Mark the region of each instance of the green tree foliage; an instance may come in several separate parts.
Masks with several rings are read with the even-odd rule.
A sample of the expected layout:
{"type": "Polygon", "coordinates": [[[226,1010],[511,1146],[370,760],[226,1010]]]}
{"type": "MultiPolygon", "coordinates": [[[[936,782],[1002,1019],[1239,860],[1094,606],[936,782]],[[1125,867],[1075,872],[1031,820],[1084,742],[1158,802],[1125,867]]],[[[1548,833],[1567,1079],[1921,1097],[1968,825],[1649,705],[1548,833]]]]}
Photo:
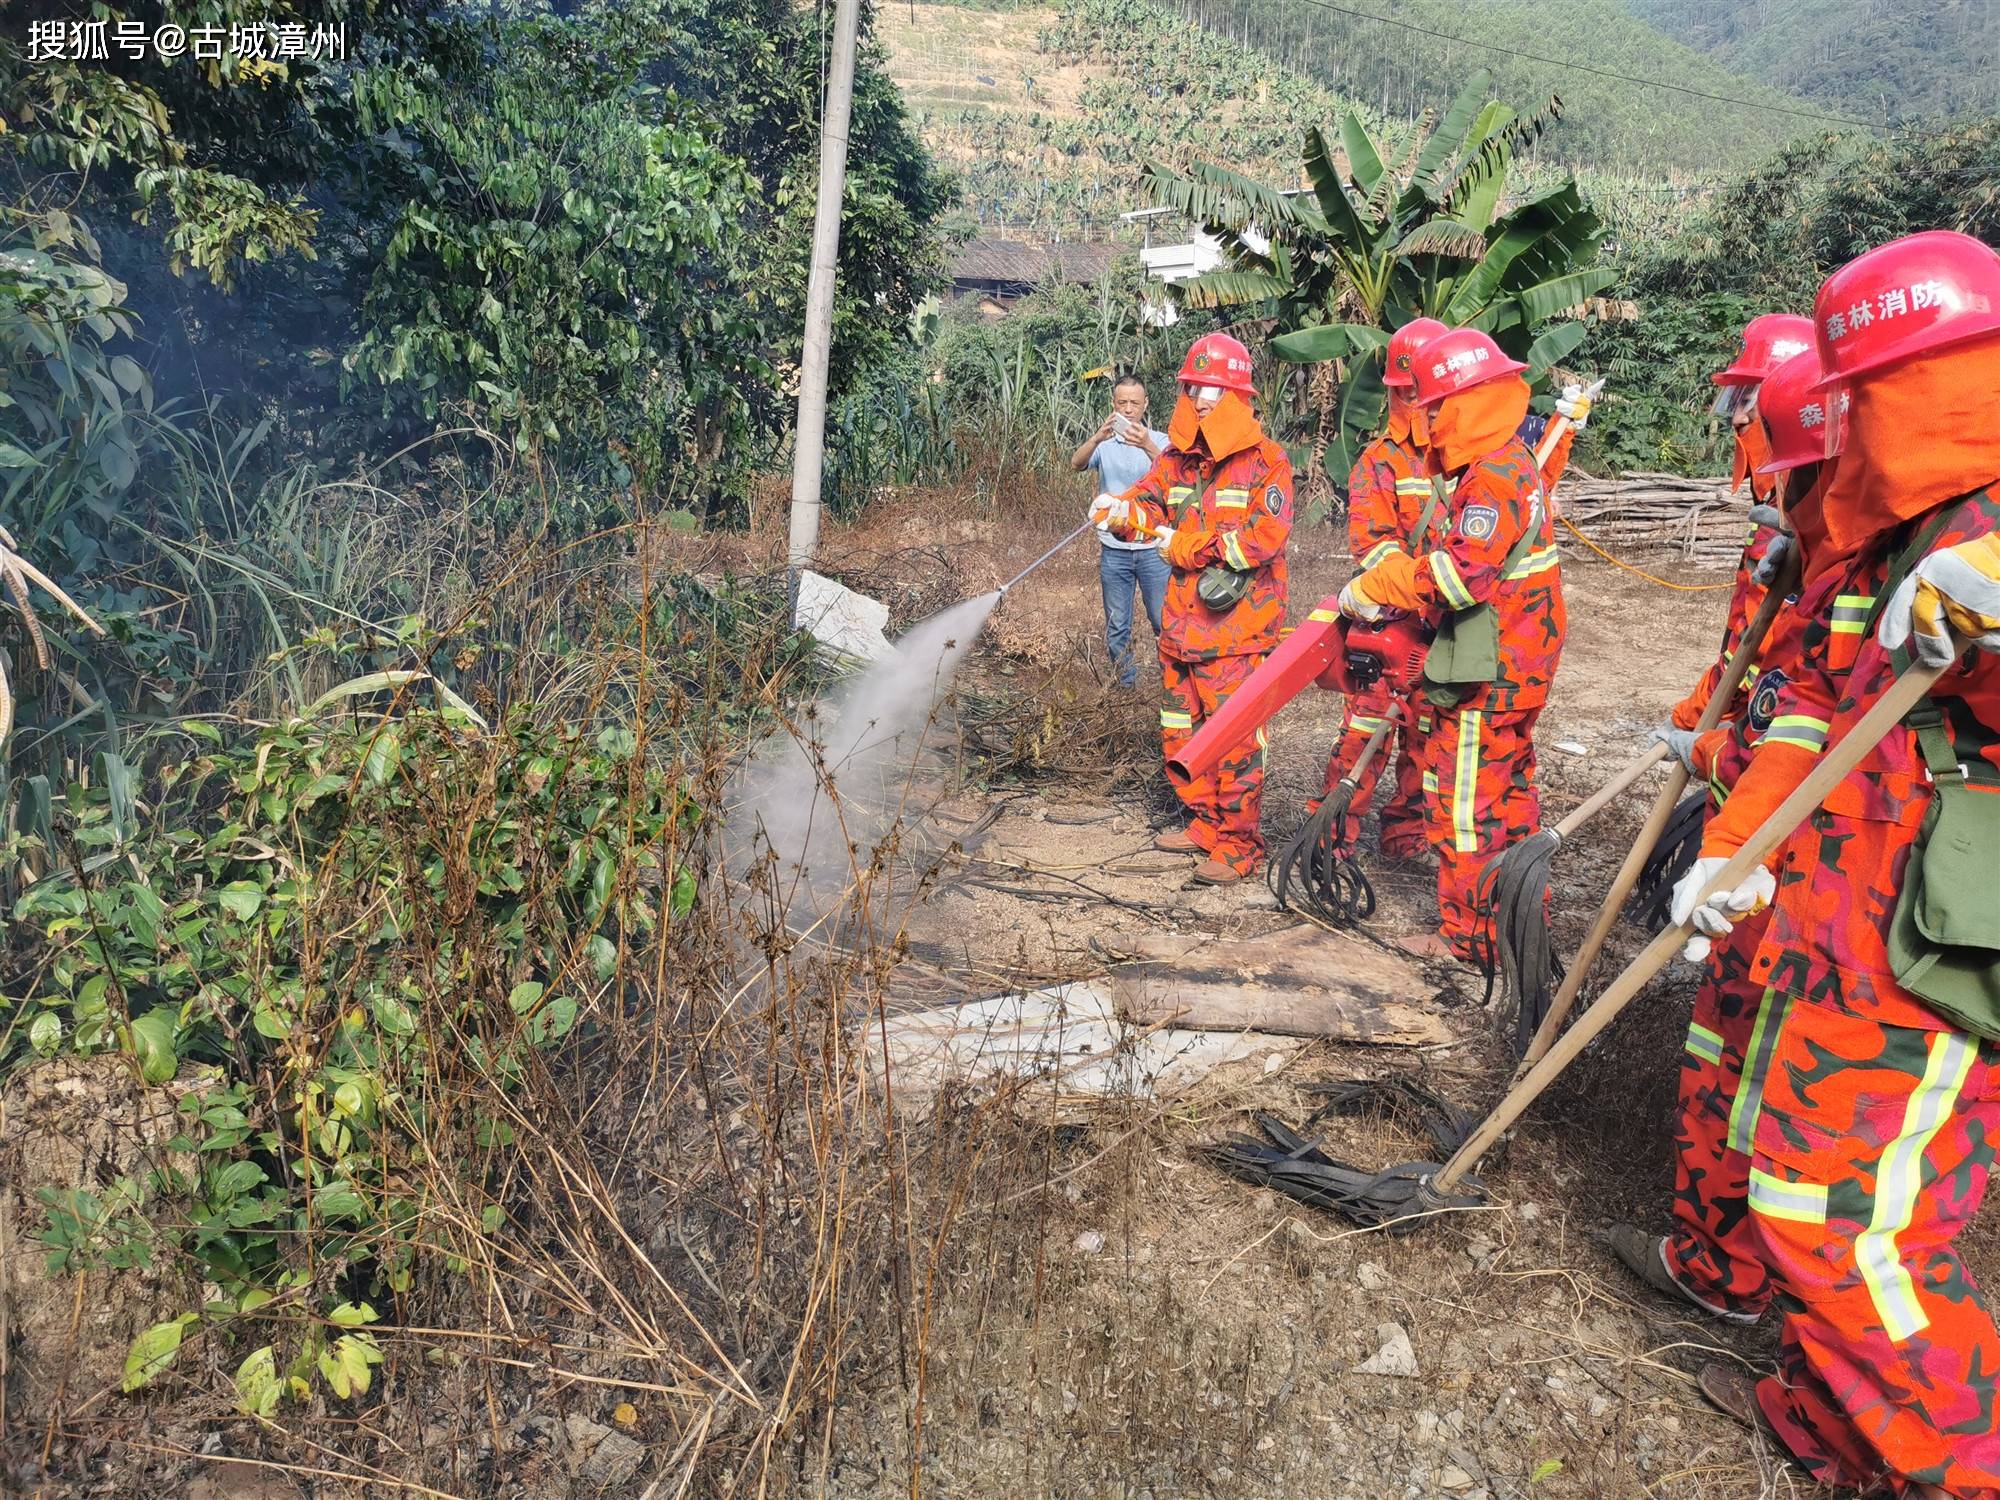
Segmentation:
{"type": "MultiPolygon", "coordinates": [[[[768,303],[780,332],[772,363],[789,361],[800,344],[818,169],[820,99],[831,32],[832,10],[797,7],[788,0],[620,0],[606,5],[627,45],[648,59],[642,77],[688,102],[714,127],[718,145],[741,159],[757,187],[745,207],[735,275],[738,289],[768,303]]],[[[863,34],[849,129],[830,384],[838,396],[907,342],[913,314],[942,283],[944,248],[936,222],[950,202],[954,185],[932,163],[872,35],[863,34]]]]}
{"type": "Polygon", "coordinates": [[[2000,119],[1985,118],[1949,129],[1901,132],[1884,139],[1859,134],[1829,135],[1798,142],[1716,194],[1683,230],[1629,259],[1640,321],[1603,326],[1592,347],[1611,381],[1586,434],[1584,462],[1682,468],[1717,463],[1726,449],[1706,417],[1711,393],[1705,375],[1728,361],[1747,318],[1768,311],[1808,312],[1823,278],[1855,255],[1901,235],[1938,227],[1962,229],[2000,248],[2000,204],[1992,186],[2000,177],[2000,119]]]}
{"type": "Polygon", "coordinates": [[[1433,130],[1420,133],[1401,157],[1387,156],[1355,112],[1340,121],[1338,149],[1317,126],[1306,133],[1303,164],[1311,195],[1290,196],[1218,167],[1203,166],[1186,175],[1156,170],[1149,179],[1161,199],[1209,227],[1230,254],[1231,268],[1180,285],[1176,293],[1194,305],[1261,306],[1283,330],[1272,346],[1282,357],[1300,361],[1346,359],[1338,437],[1327,451],[1328,472],[1341,483],[1382,416],[1381,359],[1389,332],[1418,315],[1485,329],[1530,366],[1533,379],[1577,349],[1585,324],[1563,315],[1617,280],[1617,271],[1589,265],[1603,231],[1570,179],[1508,204],[1505,198],[1509,165],[1554,118],[1556,107],[1526,118],[1486,95],[1492,79],[1482,72],[1453,101],[1433,130]]]}
{"type": "Polygon", "coordinates": [[[1759,106],[1799,104],[1776,88],[1738,75],[1638,20],[1617,0],[1575,0],[1557,7],[1535,0],[1407,0],[1348,8],[1387,16],[1401,25],[1289,0],[1169,0],[1173,10],[1393,119],[1414,119],[1429,101],[1452,93],[1473,62],[1491,68],[1502,97],[1533,98],[1559,91],[1571,108],[1542,148],[1566,163],[1649,170],[1741,169],[1768,153],[1792,133],[1794,122],[1760,112],[1759,106]],[[1557,60],[1571,58],[1629,78],[1678,84],[1744,102],[1736,109],[1589,73],[1485,50],[1490,44],[1557,60]]]}
{"type": "Polygon", "coordinates": [[[1961,0],[1770,0],[1749,6],[1736,0],[1625,0],[1635,15],[1746,77],[1761,79],[1828,109],[1886,122],[1987,112],[2000,105],[2000,8],[1961,0]]]}
{"type": "Polygon", "coordinates": [[[588,471],[614,464],[621,484],[711,440],[711,453],[743,452],[743,387],[770,376],[759,355],[772,339],[734,281],[741,220],[755,184],[670,95],[638,109],[609,49],[590,46],[559,22],[526,22],[510,27],[498,69],[463,86],[418,84],[385,70],[362,77],[356,92],[363,129],[405,142],[400,200],[361,306],[360,334],[343,361],[358,383],[381,387],[383,412],[434,425],[456,408],[502,433],[523,453],[544,444],[588,471]]]}

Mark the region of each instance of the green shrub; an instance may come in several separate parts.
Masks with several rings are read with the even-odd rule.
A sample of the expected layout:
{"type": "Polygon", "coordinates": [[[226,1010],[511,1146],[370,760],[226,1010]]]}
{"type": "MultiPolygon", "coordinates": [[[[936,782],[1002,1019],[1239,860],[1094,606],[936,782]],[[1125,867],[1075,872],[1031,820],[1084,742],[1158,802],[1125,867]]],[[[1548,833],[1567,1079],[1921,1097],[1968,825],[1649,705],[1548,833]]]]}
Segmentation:
{"type": "MultiPolygon", "coordinates": [[[[190,1256],[223,1295],[202,1317],[250,1314],[278,1297],[313,1314],[282,1359],[270,1345],[251,1352],[237,1381],[245,1409],[267,1416],[283,1394],[304,1395],[315,1369],[339,1397],[368,1388],[370,1298],[406,1292],[418,1273],[464,1271],[499,1221],[505,1185],[495,1165],[516,1130],[512,1099],[545,1063],[542,1054],[620,1006],[620,960],[690,911],[696,878],[681,860],[698,812],[678,786],[648,763],[631,731],[548,727],[517,713],[491,733],[448,697],[439,710],[295,720],[231,742],[199,720],[184,727],[201,754],[161,768],[145,787],[72,786],[54,811],[50,833],[17,835],[11,855],[44,857],[53,868],[15,903],[16,936],[39,939],[34,991],[13,1001],[12,1034],[37,1054],[127,1052],[147,1085],[179,1081],[180,1132],[147,1177],[102,1193],[48,1193],[52,1270],[190,1256]],[[135,828],[139,803],[159,810],[135,828]]],[[[194,1313],[151,1329],[135,1347],[126,1385],[143,1384],[168,1363],[194,1313]]],[[[412,684],[387,677],[355,685],[369,693],[412,684]]]]}

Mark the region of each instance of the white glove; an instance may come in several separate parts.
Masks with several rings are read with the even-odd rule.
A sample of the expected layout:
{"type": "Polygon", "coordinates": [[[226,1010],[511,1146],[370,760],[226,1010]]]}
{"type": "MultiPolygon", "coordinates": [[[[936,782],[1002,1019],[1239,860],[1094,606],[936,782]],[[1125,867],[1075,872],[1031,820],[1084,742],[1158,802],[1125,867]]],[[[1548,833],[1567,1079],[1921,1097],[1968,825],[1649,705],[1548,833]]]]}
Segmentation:
{"type": "Polygon", "coordinates": [[[1657,743],[1666,745],[1689,772],[1695,775],[1696,769],[1693,760],[1693,749],[1697,736],[1692,729],[1681,729],[1668,724],[1654,729],[1648,736],[1648,745],[1657,743]]]}
{"type": "Polygon", "coordinates": [[[1676,884],[1671,895],[1670,918],[1676,926],[1691,923],[1697,932],[1683,949],[1683,956],[1698,963],[1708,956],[1712,939],[1728,936],[1736,921],[1768,906],[1776,894],[1775,876],[1766,868],[1759,865],[1734,888],[1720,890],[1703,900],[1702,893],[1729,861],[1722,857],[1701,857],[1676,884]]]}
{"type": "Polygon", "coordinates": [[[1964,643],[1987,652],[2000,652],[2000,537],[1990,534],[1934,552],[1924,558],[1891,595],[1877,626],[1879,644],[1892,652],[1906,645],[1917,660],[1931,666],[1949,666],[1964,643]]]}
{"type": "Polygon", "coordinates": [[[1367,599],[1354,590],[1354,584],[1351,579],[1342,589],[1338,597],[1338,607],[1341,613],[1350,618],[1357,618],[1371,623],[1380,619],[1384,612],[1382,607],[1367,599]]]}
{"type": "Polygon", "coordinates": [[[1760,586],[1768,589],[1775,583],[1795,545],[1793,537],[1782,533],[1773,539],[1753,571],[1753,579],[1760,586]]]}
{"type": "Polygon", "coordinates": [[[1112,524],[1116,520],[1122,520],[1127,504],[1117,496],[1108,492],[1099,494],[1089,508],[1088,516],[1091,522],[1099,526],[1112,524]]]}
{"type": "Polygon", "coordinates": [[[1561,396],[1555,404],[1555,412],[1569,419],[1576,430],[1581,432],[1587,425],[1588,417],[1594,403],[1581,384],[1569,383],[1564,386],[1561,396]]]}

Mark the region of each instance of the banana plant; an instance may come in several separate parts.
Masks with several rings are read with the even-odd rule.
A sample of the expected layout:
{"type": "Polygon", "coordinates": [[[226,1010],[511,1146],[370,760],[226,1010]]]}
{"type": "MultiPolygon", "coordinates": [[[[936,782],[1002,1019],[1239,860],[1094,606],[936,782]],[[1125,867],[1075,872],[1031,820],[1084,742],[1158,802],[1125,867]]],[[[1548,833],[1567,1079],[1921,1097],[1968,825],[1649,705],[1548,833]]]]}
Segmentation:
{"type": "Polygon", "coordinates": [[[1270,347],[1291,362],[1347,361],[1338,406],[1338,436],[1328,445],[1326,466],[1338,486],[1382,419],[1382,352],[1393,329],[1419,315],[1486,330],[1538,380],[1582,343],[1585,325],[1564,315],[1617,280],[1617,271],[1591,265],[1604,228],[1569,176],[1513,201],[1505,196],[1509,166],[1562,114],[1559,96],[1526,117],[1488,97],[1492,76],[1481,70],[1438,119],[1426,115],[1400,150],[1384,149],[1353,109],[1338,124],[1338,150],[1318,126],[1306,131],[1302,165],[1310,192],[1286,192],[1209,163],[1183,173],[1154,165],[1146,175],[1155,200],[1203,224],[1229,257],[1226,267],[1176,286],[1183,303],[1205,307],[1257,305],[1282,330],[1270,347]]]}

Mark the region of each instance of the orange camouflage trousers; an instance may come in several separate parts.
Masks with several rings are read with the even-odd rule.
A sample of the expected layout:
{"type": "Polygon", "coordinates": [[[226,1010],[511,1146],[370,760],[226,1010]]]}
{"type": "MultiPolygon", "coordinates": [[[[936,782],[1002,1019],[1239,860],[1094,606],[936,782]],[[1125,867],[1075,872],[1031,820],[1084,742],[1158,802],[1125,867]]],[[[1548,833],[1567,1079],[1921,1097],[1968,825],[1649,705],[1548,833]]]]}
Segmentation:
{"type": "Polygon", "coordinates": [[[1439,856],[1438,893],[1441,935],[1460,959],[1491,969],[1496,958],[1491,905],[1480,887],[1490,865],[1510,845],[1536,831],[1540,816],[1533,731],[1540,709],[1495,712],[1457,707],[1434,709],[1432,727],[1422,744],[1429,841],[1439,856]]]}
{"type": "MultiPolygon", "coordinates": [[[[1212,774],[1175,789],[1190,813],[1189,835],[1209,856],[1245,875],[1252,871],[1264,853],[1260,816],[1266,737],[1262,729],[1225,757],[1212,774]]],[[[1167,700],[1160,713],[1164,757],[1171,758],[1266,659],[1259,653],[1189,662],[1161,656],[1167,700]]]]}
{"type": "Polygon", "coordinates": [[[1786,1447],[1817,1480],[1830,1485],[1901,1493],[1914,1483],[1934,1484],[1957,1497],[2000,1497],[1999,1329],[1951,1242],[1979,1208],[2000,1138],[2000,1045],[1964,1033],[1890,1026],[1834,1008],[1794,999],[1780,1019],[1754,1140],[1747,1199],[1784,1319],[1778,1372],[1758,1385],[1759,1402],[1786,1447]]]}
{"type": "Polygon", "coordinates": [[[1750,979],[1751,964],[1769,926],[1768,909],[1737,923],[1727,938],[1718,941],[1704,969],[1686,1038],[1679,1077],[1673,1213],[1676,1222],[1663,1247],[1664,1266],[1689,1295],[1718,1312],[1756,1314],[1771,1301],[1771,1279],[1748,1208],[1749,1177],[1754,1131],[1785,1000],[1772,989],[1750,979]]]}
{"type": "Polygon", "coordinates": [[[1387,858],[1410,858],[1422,853],[1427,841],[1422,751],[1422,738],[1431,726],[1431,709],[1419,690],[1399,701],[1379,684],[1377,689],[1347,700],[1341,737],[1327,764],[1321,796],[1329,795],[1358,759],[1369,738],[1394,712],[1397,716],[1385,745],[1358,778],[1343,829],[1350,845],[1358,835],[1360,820],[1366,814],[1385,765],[1394,757],[1394,789],[1380,811],[1380,848],[1387,858]]]}

